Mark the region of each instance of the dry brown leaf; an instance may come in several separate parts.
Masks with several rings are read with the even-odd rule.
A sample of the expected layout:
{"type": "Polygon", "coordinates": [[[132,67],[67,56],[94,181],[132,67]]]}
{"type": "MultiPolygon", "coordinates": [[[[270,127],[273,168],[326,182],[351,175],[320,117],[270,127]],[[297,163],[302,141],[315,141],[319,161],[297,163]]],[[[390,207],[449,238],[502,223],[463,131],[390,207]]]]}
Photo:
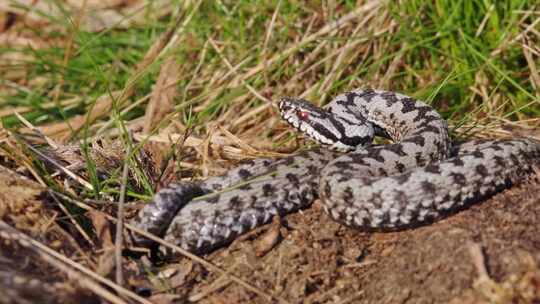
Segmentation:
{"type": "Polygon", "coordinates": [[[169,280],[170,285],[174,287],[175,288],[183,286],[186,284],[188,276],[191,274],[194,269],[194,266],[192,261],[186,261],[186,262],[180,265],[178,265],[178,272],[173,275],[169,280]]]}
{"type": "Polygon", "coordinates": [[[174,99],[177,95],[177,90],[175,85],[179,78],[179,74],[180,66],[174,57],[171,57],[163,62],[156,84],[153,89],[150,101],[146,108],[143,132],[147,134],[151,132],[153,128],[157,126],[164,117],[173,110],[174,104],[174,99]]]}
{"type": "Polygon", "coordinates": [[[108,276],[113,273],[116,264],[115,260],[115,256],[114,249],[112,248],[108,248],[101,253],[98,258],[97,264],[97,268],[95,270],[96,273],[102,276],[108,276]]]}
{"type": "MultiPolygon", "coordinates": [[[[107,9],[116,8],[120,9],[121,7],[122,6],[133,5],[134,3],[139,1],[117,0],[86,0],[86,6],[90,9],[107,9]]],[[[66,1],[70,6],[75,7],[79,7],[81,6],[83,1],[79,0],[68,0],[66,1]]]]}
{"type": "Polygon", "coordinates": [[[98,212],[90,211],[88,215],[92,222],[96,233],[97,239],[101,241],[103,248],[111,248],[115,245],[112,240],[110,228],[109,223],[107,219],[102,212],[98,212]]]}
{"type": "Polygon", "coordinates": [[[261,257],[265,255],[271,250],[272,250],[277,243],[281,240],[281,220],[279,216],[275,216],[270,227],[268,231],[265,232],[263,236],[258,239],[255,244],[255,252],[256,256],[261,257]]]}
{"type": "Polygon", "coordinates": [[[98,258],[96,273],[105,276],[109,275],[113,270],[115,265],[114,252],[114,245],[111,234],[109,222],[102,212],[94,211],[89,211],[88,216],[92,222],[95,230],[97,239],[101,242],[101,246],[103,250],[100,254],[98,258]]]}
{"type": "Polygon", "coordinates": [[[170,294],[157,294],[152,296],[148,299],[153,303],[160,304],[164,304],[177,303],[177,299],[178,301],[181,297],[180,295],[170,294]]]}

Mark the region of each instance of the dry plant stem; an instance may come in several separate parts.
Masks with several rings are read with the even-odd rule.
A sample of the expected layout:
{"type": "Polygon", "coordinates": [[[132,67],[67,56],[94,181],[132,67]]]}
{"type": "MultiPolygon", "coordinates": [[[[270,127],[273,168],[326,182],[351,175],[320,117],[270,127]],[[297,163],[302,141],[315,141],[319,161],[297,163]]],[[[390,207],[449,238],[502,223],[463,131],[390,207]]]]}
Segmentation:
{"type": "Polygon", "coordinates": [[[263,57],[266,53],[268,44],[269,41],[274,28],[276,19],[280,9],[282,1],[280,0],[279,0],[278,4],[277,4],[266,33],[265,38],[262,49],[261,54],[263,57]]]}
{"type": "MultiPolygon", "coordinates": [[[[129,224],[125,224],[125,227],[132,231],[145,237],[182,255],[202,265],[209,270],[227,276],[232,281],[242,286],[248,290],[258,295],[270,303],[273,303],[273,300],[277,300],[280,303],[289,303],[284,298],[269,294],[262,290],[246,282],[240,278],[201,258],[177,246],[166,241],[165,240],[147,232],[139,229],[129,224]]],[[[50,189],[49,191],[76,205],[85,210],[90,211],[98,212],[104,215],[108,219],[114,222],[118,221],[117,219],[82,202],[73,199],[61,193],[56,192],[50,189]]]]}
{"type": "Polygon", "coordinates": [[[372,0],[359,7],[353,11],[345,15],[339,19],[328,23],[317,32],[303,39],[288,49],[272,57],[272,58],[261,63],[242,76],[242,80],[248,79],[279,60],[280,59],[288,56],[309,43],[315,40],[319,37],[342,28],[346,26],[349,22],[358,18],[364,13],[375,9],[378,7],[386,4],[387,0],[372,0]]]}
{"type": "Polygon", "coordinates": [[[200,51],[199,61],[196,66],[192,73],[193,75],[183,91],[184,96],[183,94],[182,102],[186,102],[186,93],[189,92],[195,80],[198,79],[199,73],[204,63],[204,60],[206,56],[206,54],[208,50],[208,44],[209,44],[208,40],[204,43],[201,53],[200,51]]]}
{"type": "Polygon", "coordinates": [[[118,206],[116,227],[115,244],[115,253],[116,275],[116,284],[123,286],[123,278],[122,255],[123,241],[122,236],[123,236],[124,210],[124,205],[126,189],[127,182],[129,170],[129,160],[131,156],[132,148],[130,139],[128,139],[128,144],[126,155],[124,159],[124,163],[122,175],[122,181],[118,206]]]}
{"type": "Polygon", "coordinates": [[[485,264],[485,260],[484,255],[483,255],[481,246],[477,243],[469,242],[468,247],[470,256],[471,256],[473,264],[478,272],[479,280],[490,280],[485,264]]]}
{"type": "Polygon", "coordinates": [[[156,84],[153,89],[151,98],[145,110],[143,133],[147,134],[163,120],[168,114],[174,110],[174,99],[177,94],[177,89],[175,86],[178,81],[180,68],[175,58],[171,56],[163,62],[156,84]]]}
{"type": "MultiPolygon", "coordinates": [[[[244,159],[249,155],[245,155],[244,149],[239,149],[232,146],[234,141],[229,140],[229,137],[211,133],[206,139],[200,139],[193,136],[190,136],[186,138],[183,144],[184,147],[191,147],[197,149],[201,149],[208,144],[214,144],[223,148],[224,152],[226,152],[236,159],[239,158],[244,159]]],[[[133,134],[134,138],[139,141],[171,144],[183,139],[183,135],[174,133],[176,134],[163,134],[155,135],[133,134]]],[[[272,157],[287,156],[286,153],[259,151],[250,147],[249,150],[253,150],[255,155],[259,156],[272,157]]],[[[205,154],[201,152],[201,156],[205,154]]]]}
{"type": "Polygon", "coordinates": [[[277,293],[283,290],[282,282],[283,270],[283,254],[282,250],[278,247],[278,258],[276,262],[277,266],[276,265],[277,271],[274,286],[274,292],[277,293]]]}
{"type": "Polygon", "coordinates": [[[491,5],[488,10],[484,17],[475,34],[475,37],[479,37],[483,31],[485,26],[495,7],[495,4],[491,4],[491,5]]]}
{"type": "MultiPolygon", "coordinates": [[[[230,62],[225,58],[221,51],[215,43],[210,37],[209,40],[208,40],[214,49],[218,54],[223,61],[231,71],[235,69],[234,68],[230,62]]],[[[258,92],[250,85],[245,81],[246,80],[241,79],[242,84],[255,96],[261,100],[266,102],[271,103],[271,100],[268,99],[263,96],[258,92]]]]}
{"type": "Polygon", "coordinates": [[[251,118],[259,114],[272,107],[272,104],[268,103],[266,103],[247,111],[246,113],[239,117],[231,123],[229,127],[232,128],[239,126],[251,118]]]}
{"type": "Polygon", "coordinates": [[[533,22],[527,26],[525,30],[515,37],[509,42],[507,43],[501,43],[501,45],[491,53],[491,56],[496,56],[500,54],[500,53],[519,40],[521,40],[529,31],[533,31],[538,23],[540,23],[540,18],[538,18],[533,22]]]}
{"type": "MultiPolygon", "coordinates": [[[[237,74],[237,71],[243,66],[247,63],[253,60],[253,56],[247,56],[238,63],[231,69],[228,66],[228,71],[227,71],[222,75],[217,74],[215,78],[214,76],[210,82],[209,80],[209,83],[207,87],[211,87],[215,85],[223,84],[227,79],[227,78],[233,74],[237,74]],[[221,77],[216,77],[219,76],[221,77]]],[[[236,86],[235,85],[237,84],[238,78],[236,78],[231,81],[230,85],[236,86]]],[[[221,90],[223,90],[222,87],[221,90]]]]}
{"type": "MultiPolygon", "coordinates": [[[[67,108],[71,106],[76,105],[81,102],[79,97],[63,100],[56,103],[52,102],[47,102],[40,104],[40,107],[44,109],[53,109],[58,107],[63,108],[67,108]]],[[[27,106],[19,106],[15,107],[10,107],[4,110],[0,110],[0,119],[7,116],[14,115],[18,116],[17,114],[30,112],[34,110],[34,108],[27,106]]]]}
{"type": "MultiPolygon", "coordinates": [[[[534,44],[533,46],[529,45],[528,44],[529,43],[527,39],[527,44],[523,44],[522,45],[523,48],[526,49],[537,56],[540,56],[540,48],[534,49],[534,44]]],[[[540,37],[540,33],[538,33],[539,38],[540,37]]]]}
{"type": "Polygon", "coordinates": [[[531,49],[528,45],[528,42],[524,42],[522,46],[523,53],[529,67],[531,74],[530,72],[531,83],[533,87],[537,93],[537,97],[539,97],[540,99],[540,96],[538,92],[540,92],[540,76],[537,69],[536,68],[536,64],[531,54],[531,49]]]}
{"type": "MultiPolygon", "coordinates": [[[[263,58],[263,63],[267,66],[267,59],[266,61],[267,53],[267,49],[269,41],[274,29],[276,19],[280,9],[282,1],[280,0],[279,0],[278,4],[277,4],[273,14],[269,25],[266,32],[265,38],[262,49],[260,53],[260,57],[263,58]]],[[[269,86],[270,82],[267,71],[268,71],[267,67],[263,70],[263,75],[266,86],[269,86]]]]}
{"type": "MultiPolygon", "coordinates": [[[[174,26],[170,29],[174,30],[169,38],[166,39],[167,43],[161,50],[157,57],[162,56],[166,51],[176,44],[181,35],[186,27],[190,22],[195,14],[198,10],[203,0],[198,0],[193,6],[190,13],[184,20],[181,25],[180,23],[182,15],[179,14],[174,26]]],[[[188,3],[190,2],[185,2],[188,3]]]]}
{"type": "Polygon", "coordinates": [[[49,146],[50,146],[54,149],[58,149],[58,145],[51,139],[40,132],[40,130],[33,125],[21,115],[17,112],[12,113],[30,130],[45,140],[49,146]]]}
{"type": "MultiPolygon", "coordinates": [[[[49,227],[54,225],[53,230],[58,233],[65,239],[66,239],[70,246],[72,246],[79,255],[80,258],[86,262],[87,265],[92,265],[92,267],[95,267],[95,263],[89,255],[92,254],[87,251],[84,251],[74,238],[74,236],[65,230],[58,227],[55,223],[57,220],[57,215],[51,217],[48,221],[48,225],[44,226],[47,228],[43,228],[43,231],[49,231],[49,227]]],[[[55,199],[57,198],[53,196],[55,199]]]]}
{"type": "Polygon", "coordinates": [[[95,246],[96,245],[86,232],[79,224],[75,219],[73,216],[59,200],[54,196],[53,197],[53,198],[57,204],[57,205],[61,210],[69,219],[70,221],[87,242],[93,246],[95,246]]]}
{"type": "MultiPolygon", "coordinates": [[[[339,78],[340,74],[346,70],[339,68],[341,67],[346,55],[353,49],[358,49],[354,48],[363,40],[349,38],[344,46],[339,50],[339,54],[336,59],[332,66],[331,72],[329,72],[320,86],[319,91],[323,94],[320,100],[325,100],[328,93],[329,88],[334,80],[339,78]]],[[[356,27],[350,37],[357,37],[357,35],[360,30],[365,28],[365,24],[378,14],[378,6],[366,16],[362,20],[356,27]]]]}
{"type": "Polygon", "coordinates": [[[36,171],[33,166],[32,161],[25,155],[14,155],[14,151],[18,151],[17,147],[14,146],[13,142],[9,141],[8,140],[6,146],[8,146],[10,150],[9,152],[10,154],[9,156],[14,160],[16,164],[20,166],[21,168],[25,168],[33,176],[37,183],[44,187],[48,186],[47,185],[36,171]]]}
{"type": "Polygon", "coordinates": [[[13,228],[0,219],[0,237],[15,241],[22,246],[31,250],[41,258],[55,267],[64,272],[74,279],[79,283],[99,295],[114,303],[127,303],[111,293],[92,280],[93,279],[114,289],[119,293],[132,299],[140,303],[151,304],[152,303],[132,292],[122,287],[107,279],[96,274],[91,270],[75,262],[45,245],[29,237],[25,234],[13,228]],[[71,267],[75,268],[78,272],[72,269],[71,267]],[[88,277],[81,275],[86,274],[88,277]]]}
{"type": "MultiPolygon", "coordinates": [[[[136,107],[143,103],[151,98],[151,93],[146,95],[138,100],[132,103],[124,109],[120,111],[121,117],[132,110],[136,107]]],[[[101,126],[99,128],[95,133],[94,137],[91,139],[94,140],[100,138],[102,138],[102,134],[114,124],[115,122],[114,118],[111,118],[101,126]]],[[[119,134],[119,132],[115,133],[114,132],[119,131],[115,128],[112,132],[114,133],[111,135],[115,135],[119,134]]]]}
{"type": "Polygon", "coordinates": [[[220,126],[218,126],[219,131],[226,136],[229,140],[237,145],[248,153],[253,154],[257,154],[257,150],[253,148],[236,136],[230,132],[226,129],[220,126]]]}
{"type": "MultiPolygon", "coordinates": [[[[74,37],[77,31],[79,30],[82,19],[87,6],[87,0],[83,0],[82,4],[77,13],[70,35],[69,35],[63,60],[62,61],[62,68],[64,72],[61,74],[64,75],[65,74],[69,59],[71,57],[73,46],[74,37]]],[[[57,104],[60,93],[65,80],[64,77],[60,77],[59,82],[56,86],[53,93],[54,94],[53,99],[53,103],[57,104]]]]}

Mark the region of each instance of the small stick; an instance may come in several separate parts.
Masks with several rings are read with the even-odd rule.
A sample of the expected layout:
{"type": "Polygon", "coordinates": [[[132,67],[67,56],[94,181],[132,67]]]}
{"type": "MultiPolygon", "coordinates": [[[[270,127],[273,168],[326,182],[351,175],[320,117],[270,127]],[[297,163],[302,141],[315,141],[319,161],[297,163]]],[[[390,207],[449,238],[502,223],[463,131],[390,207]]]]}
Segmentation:
{"type": "Polygon", "coordinates": [[[151,304],[152,303],[129,290],[117,285],[108,279],[98,275],[93,271],[89,269],[61,254],[12,227],[4,221],[0,220],[0,237],[9,240],[15,241],[23,247],[27,248],[55,267],[71,276],[84,286],[113,303],[127,303],[102,287],[94,281],[95,280],[108,286],[114,289],[119,293],[135,300],[140,303],[151,304]],[[80,272],[70,268],[71,266],[80,272]],[[85,278],[82,274],[89,276],[85,278]]]}
{"type": "MultiPolygon", "coordinates": [[[[200,264],[209,270],[227,276],[232,281],[242,286],[248,290],[258,295],[270,303],[273,303],[275,299],[280,303],[289,303],[288,301],[278,296],[270,294],[252,285],[233,274],[232,274],[225,270],[186,250],[163,239],[129,224],[125,224],[125,227],[132,231],[160,244],[161,245],[167,247],[200,264]]],[[[116,223],[117,219],[84,203],[71,198],[68,196],[52,190],[47,190],[60,196],[85,210],[99,212],[112,221],[116,223]]],[[[118,288],[122,288],[120,285],[118,288]]]]}
{"type": "Polygon", "coordinates": [[[124,205],[126,188],[129,170],[129,162],[131,155],[132,148],[131,143],[131,134],[132,133],[128,132],[127,149],[126,156],[124,159],[124,163],[122,177],[122,182],[120,192],[120,196],[118,204],[115,241],[115,253],[116,275],[116,283],[121,286],[123,285],[122,260],[122,255],[121,255],[123,239],[122,237],[123,235],[124,209],[124,205]]]}

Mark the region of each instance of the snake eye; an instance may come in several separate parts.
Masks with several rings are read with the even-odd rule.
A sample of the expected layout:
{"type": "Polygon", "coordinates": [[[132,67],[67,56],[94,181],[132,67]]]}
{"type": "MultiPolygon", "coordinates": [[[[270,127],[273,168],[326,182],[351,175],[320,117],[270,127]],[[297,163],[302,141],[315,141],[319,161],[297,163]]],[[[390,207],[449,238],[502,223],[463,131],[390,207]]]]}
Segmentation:
{"type": "Polygon", "coordinates": [[[297,112],[297,117],[301,120],[305,121],[308,120],[309,116],[309,113],[305,111],[299,110],[297,112]]]}

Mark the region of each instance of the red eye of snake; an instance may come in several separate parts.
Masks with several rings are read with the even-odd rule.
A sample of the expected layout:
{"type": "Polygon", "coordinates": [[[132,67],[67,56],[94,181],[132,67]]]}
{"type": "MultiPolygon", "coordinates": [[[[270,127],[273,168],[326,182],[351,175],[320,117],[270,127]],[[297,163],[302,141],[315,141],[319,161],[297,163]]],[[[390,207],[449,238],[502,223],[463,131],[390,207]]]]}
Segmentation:
{"type": "Polygon", "coordinates": [[[304,121],[308,119],[309,117],[309,113],[305,111],[298,110],[297,112],[297,116],[299,119],[304,121]]]}

